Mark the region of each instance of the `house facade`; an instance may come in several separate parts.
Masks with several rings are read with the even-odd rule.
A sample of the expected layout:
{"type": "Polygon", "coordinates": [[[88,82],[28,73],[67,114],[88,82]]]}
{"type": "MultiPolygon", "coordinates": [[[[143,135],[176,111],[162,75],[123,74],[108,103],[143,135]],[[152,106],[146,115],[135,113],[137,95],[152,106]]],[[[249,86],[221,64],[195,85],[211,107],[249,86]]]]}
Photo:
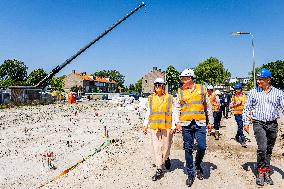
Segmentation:
{"type": "Polygon", "coordinates": [[[76,72],[74,69],[71,74],[67,75],[64,79],[65,87],[64,85],[64,90],[68,92],[72,87],[77,86],[80,90],[81,92],[85,93],[100,92],[104,92],[106,93],[111,92],[115,92],[117,89],[117,84],[115,81],[111,81],[111,80],[107,78],[103,78],[92,75],[85,72],[76,72]]]}
{"type": "Polygon", "coordinates": [[[154,87],[154,80],[157,78],[165,78],[165,72],[160,69],[156,68],[158,67],[153,67],[153,69],[145,75],[142,78],[142,93],[153,93],[154,87]]]}

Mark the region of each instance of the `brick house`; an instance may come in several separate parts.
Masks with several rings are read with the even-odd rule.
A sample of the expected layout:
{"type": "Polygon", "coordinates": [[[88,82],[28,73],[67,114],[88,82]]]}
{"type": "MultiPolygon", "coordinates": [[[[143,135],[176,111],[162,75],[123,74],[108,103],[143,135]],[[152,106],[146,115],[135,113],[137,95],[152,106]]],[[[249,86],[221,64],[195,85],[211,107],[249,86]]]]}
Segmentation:
{"type": "Polygon", "coordinates": [[[76,86],[79,88],[81,88],[83,93],[100,92],[113,92],[117,90],[117,83],[114,81],[112,81],[107,78],[103,78],[92,75],[85,72],[75,72],[75,70],[73,70],[71,74],[67,75],[64,79],[65,87],[64,85],[64,90],[68,92],[72,87],[76,86]]]}
{"type": "Polygon", "coordinates": [[[160,69],[156,68],[158,67],[153,67],[153,69],[148,73],[142,77],[142,93],[153,93],[154,85],[153,83],[155,79],[159,77],[161,78],[165,78],[165,72],[160,69]]]}

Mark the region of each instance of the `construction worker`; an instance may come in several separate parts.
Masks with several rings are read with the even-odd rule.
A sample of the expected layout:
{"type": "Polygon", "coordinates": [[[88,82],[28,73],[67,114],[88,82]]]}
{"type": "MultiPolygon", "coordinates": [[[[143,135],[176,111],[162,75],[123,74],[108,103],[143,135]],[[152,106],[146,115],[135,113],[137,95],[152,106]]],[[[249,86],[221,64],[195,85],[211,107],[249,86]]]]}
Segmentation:
{"type": "Polygon", "coordinates": [[[236,141],[241,143],[242,147],[247,147],[246,144],[244,135],[243,130],[243,125],[242,116],[244,105],[246,100],[246,96],[242,91],[242,85],[240,84],[236,84],[233,86],[234,90],[234,94],[232,97],[230,105],[231,109],[236,121],[238,127],[236,136],[235,137],[236,141]]]}
{"type": "Polygon", "coordinates": [[[265,182],[268,184],[273,185],[273,181],[271,178],[270,164],[272,152],[277,137],[278,127],[277,119],[279,118],[279,109],[281,108],[284,114],[284,92],[272,86],[271,83],[272,76],[269,70],[265,68],[258,70],[256,75],[256,79],[258,87],[254,88],[248,93],[246,102],[243,113],[244,129],[249,134],[249,124],[251,120],[253,127],[254,133],[257,143],[258,148],[257,151],[257,171],[256,184],[262,186],[263,186],[265,182]]]}
{"type": "Polygon", "coordinates": [[[185,157],[188,176],[186,183],[190,188],[195,180],[195,170],[198,179],[203,180],[203,170],[201,166],[201,163],[205,154],[206,146],[206,113],[209,119],[207,126],[209,130],[212,130],[213,117],[211,104],[207,94],[206,88],[200,84],[196,84],[194,80],[195,76],[193,69],[186,69],[180,74],[182,86],[178,91],[178,101],[175,105],[178,111],[174,115],[177,124],[176,127],[177,132],[180,132],[182,129],[183,143],[183,147],[185,151],[185,157]],[[195,160],[195,169],[194,171],[193,156],[193,152],[194,138],[197,142],[197,152],[195,160]]]}
{"type": "Polygon", "coordinates": [[[170,170],[171,164],[169,157],[170,153],[170,149],[172,142],[173,131],[172,128],[174,129],[175,125],[172,118],[172,112],[173,96],[166,93],[165,88],[166,85],[164,79],[158,77],[154,82],[154,93],[148,97],[148,104],[144,122],[143,127],[144,125],[143,131],[145,135],[150,130],[154,152],[155,165],[157,168],[156,172],[152,178],[153,182],[159,179],[164,175],[164,168],[170,170]]]}
{"type": "Polygon", "coordinates": [[[229,109],[230,99],[230,95],[227,90],[228,89],[224,89],[223,92],[224,92],[222,96],[222,109],[223,115],[227,120],[228,118],[229,109]]]}
{"type": "MultiPolygon", "coordinates": [[[[220,120],[221,122],[220,115],[220,102],[219,98],[213,90],[214,90],[214,87],[212,85],[208,85],[207,88],[207,93],[210,100],[210,102],[212,106],[213,115],[214,121],[214,134],[215,140],[219,140],[220,136],[219,130],[220,126],[220,120]]],[[[207,118],[207,122],[208,124],[208,120],[207,118]]],[[[208,134],[211,135],[211,134],[212,133],[208,134]]],[[[222,116],[222,111],[221,114],[222,116]]],[[[207,117],[208,119],[208,116],[207,117]]]]}

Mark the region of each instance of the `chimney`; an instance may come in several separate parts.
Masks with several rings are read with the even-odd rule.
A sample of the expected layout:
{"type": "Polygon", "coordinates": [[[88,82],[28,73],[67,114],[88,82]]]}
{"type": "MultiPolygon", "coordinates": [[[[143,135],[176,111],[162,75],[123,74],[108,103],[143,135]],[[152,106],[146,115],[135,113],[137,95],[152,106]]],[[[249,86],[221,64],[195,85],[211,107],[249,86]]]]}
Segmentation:
{"type": "Polygon", "coordinates": [[[157,69],[157,67],[153,67],[153,71],[156,71],[157,69]]]}
{"type": "Polygon", "coordinates": [[[161,69],[158,69],[159,72],[162,72],[161,69]]]}
{"type": "Polygon", "coordinates": [[[75,70],[72,70],[72,73],[75,74],[75,70]]]}

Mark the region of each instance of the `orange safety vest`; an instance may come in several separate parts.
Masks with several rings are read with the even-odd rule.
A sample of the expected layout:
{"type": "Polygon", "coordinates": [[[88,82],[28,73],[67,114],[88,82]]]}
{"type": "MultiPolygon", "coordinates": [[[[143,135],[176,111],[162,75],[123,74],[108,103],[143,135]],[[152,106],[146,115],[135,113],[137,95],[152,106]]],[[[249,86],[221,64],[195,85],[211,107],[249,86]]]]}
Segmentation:
{"type": "Polygon", "coordinates": [[[214,112],[218,112],[219,110],[219,105],[217,101],[215,92],[214,92],[210,95],[208,94],[210,101],[210,102],[212,106],[212,111],[214,112]]]}
{"type": "Polygon", "coordinates": [[[205,90],[204,86],[197,84],[196,85],[195,89],[192,93],[188,90],[183,90],[181,87],[178,91],[178,93],[179,101],[181,106],[180,113],[180,121],[202,120],[206,120],[205,111],[205,90]]]}
{"type": "Polygon", "coordinates": [[[244,103],[245,105],[246,97],[244,93],[242,96],[238,96],[234,95],[232,98],[232,102],[233,100],[234,104],[238,104],[242,102],[242,105],[238,106],[233,108],[233,114],[242,114],[244,107],[244,103]]]}
{"type": "Polygon", "coordinates": [[[149,123],[149,128],[154,129],[170,129],[172,126],[172,112],[173,96],[168,94],[166,94],[162,97],[159,97],[155,94],[148,97],[148,101],[150,110],[149,123]]]}

